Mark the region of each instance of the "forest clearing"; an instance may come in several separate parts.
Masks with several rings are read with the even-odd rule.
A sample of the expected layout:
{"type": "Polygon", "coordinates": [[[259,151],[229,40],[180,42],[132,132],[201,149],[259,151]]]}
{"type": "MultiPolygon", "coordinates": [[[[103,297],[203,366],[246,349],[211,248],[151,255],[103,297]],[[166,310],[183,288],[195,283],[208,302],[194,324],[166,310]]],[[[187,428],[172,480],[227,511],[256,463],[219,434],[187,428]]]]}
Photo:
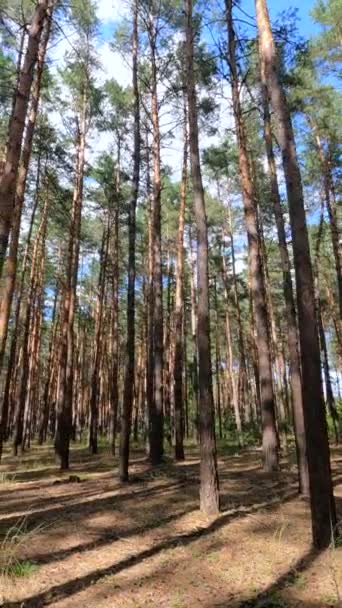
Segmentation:
{"type": "Polygon", "coordinates": [[[342,0],[302,0],[289,7],[285,0],[0,0],[0,604],[6,608],[72,607],[91,608],[342,608],[342,98],[342,0]]]}
{"type": "MultiPolygon", "coordinates": [[[[250,608],[258,606],[268,608],[327,608],[340,606],[342,587],[342,547],[330,548],[320,554],[311,547],[309,504],[297,496],[296,467],[283,460],[281,476],[265,474],[260,467],[260,454],[254,450],[225,454],[219,450],[218,464],[221,486],[222,513],[216,518],[206,518],[198,508],[199,465],[197,449],[189,448],[184,463],[168,462],[153,470],[148,463],[143,450],[133,450],[131,482],[124,486],[114,479],[112,455],[103,447],[97,457],[90,457],[86,449],[77,447],[72,450],[72,474],[79,477],[79,482],[68,483],[69,473],[61,474],[55,465],[51,448],[35,448],[18,463],[8,455],[1,466],[2,484],[0,495],[0,535],[11,526],[21,526],[22,536],[12,558],[12,575],[2,576],[0,586],[4,607],[36,607],[43,606],[105,608],[125,607],[130,608],[250,608]],[[23,577],[14,576],[20,563],[31,565],[23,577]]],[[[342,450],[333,448],[332,465],[338,513],[342,516],[342,450]]]]}

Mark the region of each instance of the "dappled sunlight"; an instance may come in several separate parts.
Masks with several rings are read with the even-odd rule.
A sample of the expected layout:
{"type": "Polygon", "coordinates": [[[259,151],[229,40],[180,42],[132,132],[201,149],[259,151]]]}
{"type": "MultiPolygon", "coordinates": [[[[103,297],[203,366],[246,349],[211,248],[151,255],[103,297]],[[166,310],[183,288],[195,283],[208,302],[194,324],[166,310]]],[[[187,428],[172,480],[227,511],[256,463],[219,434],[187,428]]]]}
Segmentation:
{"type": "MultiPolygon", "coordinates": [[[[102,469],[110,466],[112,456],[101,454],[99,476],[76,483],[49,484],[47,493],[44,477],[25,498],[28,530],[42,522],[42,528],[33,533],[29,544],[20,546],[20,559],[37,563],[38,569],[29,576],[23,585],[17,581],[10,588],[3,586],[9,608],[21,605],[24,600],[24,607],[47,605],[66,608],[87,606],[93,608],[123,605],[128,608],[147,605],[153,607],[237,607],[263,593],[289,572],[293,575],[294,566],[310,548],[310,521],[307,501],[297,498],[293,486],[295,478],[291,473],[283,477],[269,477],[260,470],[255,454],[249,454],[240,459],[221,460],[220,468],[223,509],[218,518],[207,518],[198,510],[198,466],[195,457],[188,465],[169,462],[153,472],[145,461],[133,462],[134,472],[131,483],[124,485],[117,482],[114,471],[110,479],[102,469]]],[[[9,490],[10,504],[6,513],[6,491],[1,504],[0,526],[18,521],[14,515],[15,497],[9,490]]],[[[280,585],[290,599],[304,597],[297,574],[290,594],[286,583],[280,585]]],[[[317,563],[318,570],[328,566],[327,553],[317,563]]],[[[23,486],[22,482],[14,485],[19,493],[17,507],[22,507],[20,496],[23,486]]],[[[340,566],[340,549],[334,552],[335,570],[340,566]]],[[[319,592],[323,596],[332,585],[323,583],[319,592]]],[[[338,478],[338,467],[335,462],[333,468],[338,478]]]]}

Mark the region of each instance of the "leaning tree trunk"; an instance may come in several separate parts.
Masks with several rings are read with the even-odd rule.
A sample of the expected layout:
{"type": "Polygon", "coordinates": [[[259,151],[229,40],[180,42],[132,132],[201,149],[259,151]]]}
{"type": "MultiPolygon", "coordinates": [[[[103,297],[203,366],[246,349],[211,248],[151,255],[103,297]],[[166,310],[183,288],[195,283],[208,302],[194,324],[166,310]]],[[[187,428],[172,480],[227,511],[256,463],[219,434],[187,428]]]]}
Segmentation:
{"type": "Polygon", "coordinates": [[[329,222],[334,259],[337,283],[339,307],[340,321],[342,321],[342,273],[341,250],[341,243],[340,234],[338,226],[337,211],[332,194],[333,190],[332,176],[328,160],[325,155],[324,150],[319,133],[314,120],[309,116],[308,120],[314,135],[316,147],[322,170],[325,201],[328,213],[329,222]]]}
{"type": "Polygon", "coordinates": [[[271,119],[269,109],[267,90],[264,83],[262,83],[262,91],[264,126],[264,135],[268,165],[268,172],[270,180],[272,201],[277,230],[283,277],[283,290],[285,302],[287,327],[287,338],[293,414],[299,477],[299,491],[305,495],[309,494],[309,485],[304,424],[301,372],[295,304],[291,274],[291,265],[287,246],[284,220],[282,211],[272,139],[271,119]]]}
{"type": "Polygon", "coordinates": [[[326,401],[333,424],[336,443],[339,443],[339,419],[334,397],[330,375],[330,370],[327,345],[326,340],[323,320],[322,307],[319,285],[320,255],[321,245],[324,229],[324,203],[327,202],[323,199],[321,203],[321,213],[315,249],[314,276],[315,288],[316,310],[319,334],[319,339],[323,363],[323,368],[326,392],[326,401]]]}
{"type": "Polygon", "coordinates": [[[49,13],[46,22],[41,40],[39,45],[37,67],[31,93],[30,111],[25,131],[25,135],[16,185],[14,200],[14,208],[9,252],[4,269],[4,275],[0,284],[0,372],[1,370],[6,344],[9,320],[16,280],[17,266],[17,260],[21,221],[27,177],[30,161],[33,137],[37,117],[42,77],[46,51],[51,25],[51,13],[49,13]]]}
{"type": "Polygon", "coordinates": [[[1,277],[13,217],[15,197],[15,190],[23,137],[31,87],[34,75],[34,70],[38,57],[40,40],[45,20],[52,4],[51,0],[39,0],[33,15],[28,34],[28,38],[24,61],[20,73],[9,127],[6,157],[3,170],[0,176],[0,275],[1,277]]]}
{"type": "Polygon", "coordinates": [[[214,411],[212,391],[211,374],[209,303],[208,258],[208,246],[207,223],[199,153],[197,106],[194,67],[192,0],[184,0],[186,38],[186,70],[189,123],[189,140],[191,175],[192,180],[194,203],[194,212],[197,230],[198,329],[197,334],[199,362],[199,424],[200,446],[200,508],[206,515],[216,515],[219,511],[219,486],[217,470],[214,411]]]}
{"type": "Polygon", "coordinates": [[[337,532],[335,504],[333,494],[328,437],[322,388],[320,352],[317,325],[315,315],[315,301],[313,276],[300,170],[297,157],[291,118],[285,94],[280,80],[278,58],[270,23],[266,0],[256,0],[256,9],[259,38],[259,48],[260,62],[263,67],[264,81],[274,111],[277,119],[279,144],[281,148],[289,208],[296,278],[299,331],[302,367],[303,407],[310,489],[310,501],[312,521],[313,543],[318,548],[327,547],[337,532]]]}
{"type": "Polygon", "coordinates": [[[228,62],[230,67],[232,88],[233,110],[237,135],[239,156],[239,166],[241,185],[248,241],[251,292],[255,317],[261,406],[262,434],[263,460],[265,472],[278,469],[278,439],[275,421],[275,403],[273,387],[270,341],[267,309],[265,285],[257,217],[257,206],[254,186],[248,157],[245,126],[243,122],[238,77],[238,72],[236,58],[236,45],[232,14],[232,0],[226,0],[226,15],[228,35],[228,62]]]}

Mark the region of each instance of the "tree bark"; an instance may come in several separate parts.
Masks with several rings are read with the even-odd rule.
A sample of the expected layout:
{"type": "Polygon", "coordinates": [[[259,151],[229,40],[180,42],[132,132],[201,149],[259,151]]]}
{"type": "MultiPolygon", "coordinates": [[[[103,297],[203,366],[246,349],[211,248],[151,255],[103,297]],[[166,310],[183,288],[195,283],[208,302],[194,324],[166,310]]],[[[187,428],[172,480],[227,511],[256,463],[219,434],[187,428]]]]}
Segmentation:
{"type": "Polygon", "coordinates": [[[229,396],[233,406],[236,427],[239,445],[242,445],[242,424],[239,399],[238,388],[234,373],[233,358],[233,350],[232,346],[233,342],[232,337],[229,300],[229,288],[226,262],[224,254],[222,255],[222,273],[225,292],[225,303],[226,307],[225,320],[225,328],[227,347],[227,375],[229,391],[229,396]]]}
{"type": "Polygon", "coordinates": [[[128,481],[129,451],[129,442],[131,427],[135,364],[135,287],[136,265],[136,208],[139,192],[140,160],[140,110],[138,80],[138,9],[136,0],[134,4],[133,13],[132,51],[133,71],[134,119],[134,142],[132,192],[130,202],[128,224],[129,238],[127,304],[127,326],[126,359],[121,427],[119,475],[121,481],[128,481]]]}
{"type": "Polygon", "coordinates": [[[39,45],[37,67],[32,87],[30,109],[28,121],[25,132],[25,137],[23,145],[17,179],[14,201],[14,206],[9,253],[4,266],[2,279],[0,283],[0,370],[1,371],[6,344],[9,320],[16,280],[17,264],[17,259],[22,213],[28,171],[30,161],[33,137],[37,117],[41,86],[46,50],[51,27],[51,12],[48,12],[42,37],[39,45]]]}
{"type": "Polygon", "coordinates": [[[321,166],[323,177],[323,183],[326,207],[327,207],[329,222],[336,274],[339,308],[340,321],[342,321],[342,274],[341,251],[340,237],[337,216],[337,210],[332,195],[333,189],[334,191],[332,177],[328,159],[326,157],[319,132],[315,123],[312,117],[308,116],[308,122],[313,131],[314,138],[317,151],[321,166]]]}
{"type": "Polygon", "coordinates": [[[152,238],[153,260],[152,272],[153,294],[152,316],[153,340],[153,396],[149,411],[150,416],[149,425],[150,459],[153,465],[160,465],[163,454],[163,312],[162,289],[162,263],[161,240],[161,184],[160,161],[160,142],[159,109],[158,105],[156,49],[157,39],[155,17],[152,13],[149,17],[148,33],[150,48],[151,72],[151,111],[153,134],[152,154],[153,158],[153,187],[152,210],[152,238]]]}
{"type": "Polygon", "coordinates": [[[231,73],[233,108],[238,143],[239,157],[239,168],[248,241],[251,292],[255,317],[260,389],[262,430],[262,441],[264,470],[269,472],[278,469],[278,439],[275,421],[275,403],[273,387],[269,329],[264,278],[257,215],[257,204],[248,155],[245,128],[242,117],[238,73],[236,59],[236,47],[232,13],[232,0],[226,0],[226,15],[228,34],[228,61],[231,73]]]}
{"type": "Polygon", "coordinates": [[[318,549],[328,546],[337,532],[335,503],[333,495],[328,438],[322,390],[321,367],[318,333],[315,315],[315,301],[313,276],[300,171],[297,156],[291,119],[284,91],[279,78],[278,58],[271,28],[266,0],[255,0],[259,38],[259,46],[260,62],[263,67],[264,81],[277,120],[278,132],[278,140],[281,148],[289,208],[296,278],[296,284],[302,371],[303,402],[304,420],[310,488],[310,501],[312,521],[313,543],[318,549]]]}
{"type": "Polygon", "coordinates": [[[191,175],[193,189],[194,209],[197,231],[198,326],[197,334],[199,361],[199,423],[200,445],[200,509],[207,515],[216,515],[219,511],[219,486],[217,469],[214,412],[212,391],[211,374],[209,303],[208,260],[208,242],[206,213],[200,163],[198,132],[197,104],[194,71],[194,54],[193,31],[192,0],[184,0],[186,39],[186,65],[187,91],[189,122],[189,140],[191,175]]]}
{"type": "Polygon", "coordinates": [[[271,120],[269,108],[267,91],[263,75],[262,90],[264,128],[264,135],[267,158],[273,208],[276,223],[283,278],[283,290],[285,302],[287,329],[287,341],[289,357],[289,365],[293,415],[299,478],[299,492],[305,495],[309,495],[309,482],[306,452],[306,446],[304,424],[300,357],[298,343],[298,333],[295,304],[291,274],[291,265],[287,246],[285,228],[278,183],[275,158],[273,149],[271,120]]]}
{"type": "Polygon", "coordinates": [[[73,377],[74,345],[74,322],[76,302],[76,288],[78,272],[82,205],[83,201],[83,187],[86,138],[86,110],[87,102],[86,95],[84,92],[81,112],[80,123],[77,134],[77,142],[74,191],[73,196],[66,275],[63,297],[61,339],[59,393],[57,397],[57,423],[55,439],[55,450],[62,470],[69,469],[69,450],[72,425],[73,377]]]}
{"type": "Polygon", "coordinates": [[[22,363],[18,405],[16,414],[15,433],[13,445],[13,451],[16,456],[19,448],[22,447],[24,436],[24,423],[25,409],[28,410],[29,383],[30,369],[32,358],[30,355],[30,338],[34,335],[32,318],[34,318],[33,313],[37,287],[37,277],[39,274],[39,268],[44,246],[47,227],[49,196],[48,188],[47,186],[46,198],[35,240],[32,257],[30,281],[30,287],[27,299],[25,317],[22,353],[22,363]]]}
{"type": "Polygon", "coordinates": [[[188,160],[187,108],[184,93],[184,99],[183,104],[184,108],[183,115],[184,124],[183,133],[183,155],[182,178],[180,188],[180,196],[178,225],[177,246],[176,279],[175,308],[174,310],[175,324],[175,349],[173,375],[174,375],[174,406],[175,428],[175,456],[176,460],[184,460],[184,448],[183,444],[184,428],[184,406],[183,383],[183,362],[184,356],[183,347],[184,281],[184,236],[185,216],[188,172],[187,168],[188,160]]]}
{"type": "Polygon", "coordinates": [[[8,134],[8,140],[4,167],[0,177],[0,276],[1,278],[14,211],[15,192],[20,156],[31,87],[34,75],[35,66],[38,58],[40,39],[49,8],[52,4],[50,0],[39,0],[33,15],[28,34],[28,38],[24,61],[20,73],[8,134]]]}
{"type": "Polygon", "coordinates": [[[53,378],[55,353],[58,346],[57,334],[58,326],[58,306],[59,286],[57,281],[55,292],[53,309],[51,323],[51,334],[50,338],[48,358],[46,366],[46,372],[47,376],[45,382],[42,403],[42,412],[39,430],[39,437],[38,439],[39,445],[42,445],[46,439],[48,429],[50,410],[50,394],[53,378]]]}
{"type": "Polygon", "coordinates": [[[191,313],[191,331],[192,353],[192,364],[191,368],[192,374],[192,400],[195,407],[194,425],[195,429],[195,435],[196,441],[198,441],[199,419],[199,390],[198,367],[198,353],[197,330],[198,325],[197,304],[195,279],[196,271],[196,262],[193,250],[192,241],[192,235],[191,226],[189,226],[189,259],[190,281],[191,313]]]}
{"type": "Polygon", "coordinates": [[[108,259],[110,220],[110,214],[108,210],[107,226],[104,227],[103,232],[102,244],[100,256],[100,270],[97,301],[95,327],[95,349],[90,391],[90,411],[89,434],[89,448],[92,454],[96,454],[98,450],[98,420],[99,414],[98,410],[99,406],[99,385],[100,371],[102,343],[103,337],[102,333],[103,325],[106,278],[107,263],[108,259]]]}

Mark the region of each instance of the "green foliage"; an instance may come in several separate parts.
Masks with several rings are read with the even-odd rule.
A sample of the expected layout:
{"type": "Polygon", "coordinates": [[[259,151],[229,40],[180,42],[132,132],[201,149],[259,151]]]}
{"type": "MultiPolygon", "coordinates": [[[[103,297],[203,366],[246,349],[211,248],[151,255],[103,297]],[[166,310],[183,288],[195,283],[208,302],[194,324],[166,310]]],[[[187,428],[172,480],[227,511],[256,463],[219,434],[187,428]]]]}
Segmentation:
{"type": "Polygon", "coordinates": [[[29,560],[25,560],[23,561],[19,561],[9,566],[2,574],[10,578],[24,578],[28,577],[34,573],[38,568],[37,564],[29,560]]]}
{"type": "Polygon", "coordinates": [[[342,5],[340,0],[318,0],[311,12],[311,14],[315,22],[322,26],[322,32],[314,39],[313,48],[313,54],[316,60],[323,65],[324,70],[332,72],[336,76],[342,78],[341,64],[342,58],[342,5]]]}

